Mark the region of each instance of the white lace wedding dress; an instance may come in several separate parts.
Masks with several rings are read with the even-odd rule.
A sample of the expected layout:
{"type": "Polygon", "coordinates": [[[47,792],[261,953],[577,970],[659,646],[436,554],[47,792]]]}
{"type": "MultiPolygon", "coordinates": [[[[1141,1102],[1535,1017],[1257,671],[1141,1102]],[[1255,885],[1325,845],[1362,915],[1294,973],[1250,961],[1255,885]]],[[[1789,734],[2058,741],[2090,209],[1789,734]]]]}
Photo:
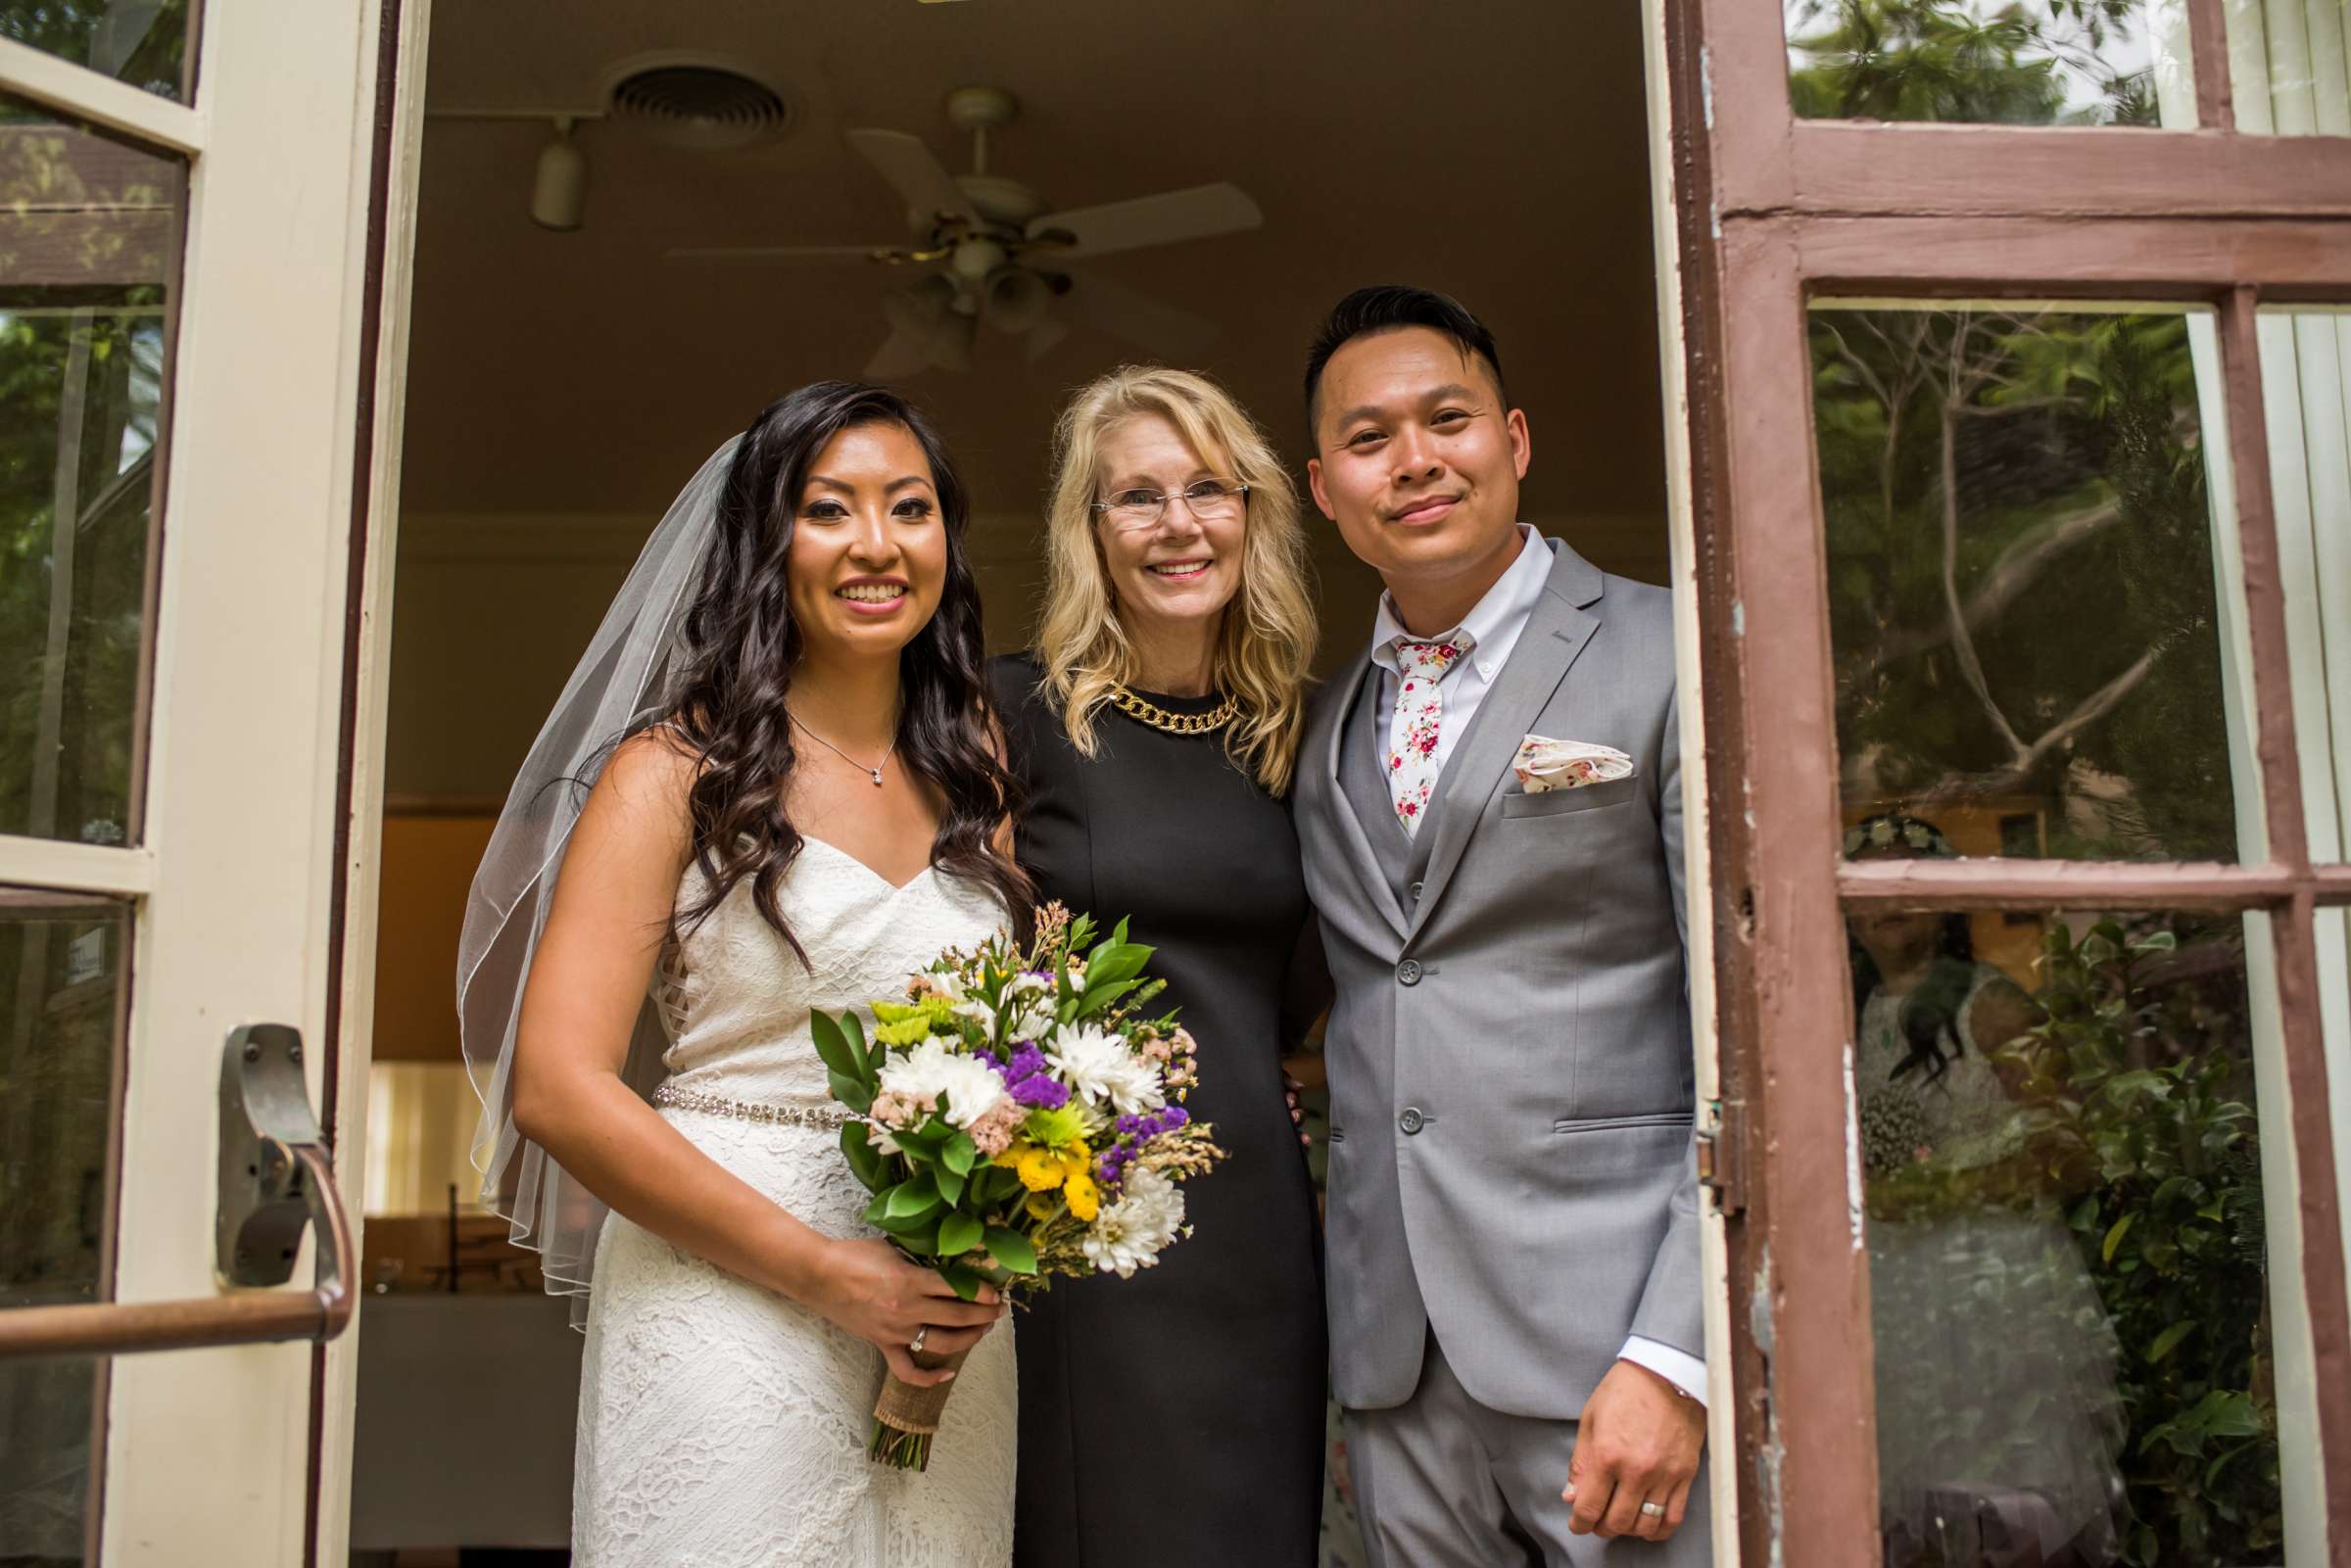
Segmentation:
{"type": "MultiPolygon", "coordinates": [[[[582,1568],[984,1568],[1010,1561],[1016,1433],[1015,1355],[1009,1324],[999,1324],[978,1346],[957,1377],[927,1473],[891,1470],[865,1453],[884,1366],[878,1351],[792,1301],[746,1283],[613,1215],[601,1234],[587,1331],[575,1476],[574,1561],[582,1568]]],[[[669,1086],[691,1098],[838,1113],[808,1032],[809,1010],[857,1011],[871,1029],[870,1000],[892,995],[945,947],[975,944],[1001,924],[1001,909],[988,893],[930,868],[898,888],[844,852],[811,837],[781,882],[782,908],[808,956],[807,968],[757,913],[746,882],[665,958],[659,999],[671,1027],[669,1086]]],[[[705,1153],[816,1229],[838,1238],[878,1234],[860,1220],[869,1197],[850,1173],[832,1126],[765,1122],[668,1105],[660,1113],[705,1153]]],[[[689,869],[680,901],[700,892],[699,872],[689,869]]]]}

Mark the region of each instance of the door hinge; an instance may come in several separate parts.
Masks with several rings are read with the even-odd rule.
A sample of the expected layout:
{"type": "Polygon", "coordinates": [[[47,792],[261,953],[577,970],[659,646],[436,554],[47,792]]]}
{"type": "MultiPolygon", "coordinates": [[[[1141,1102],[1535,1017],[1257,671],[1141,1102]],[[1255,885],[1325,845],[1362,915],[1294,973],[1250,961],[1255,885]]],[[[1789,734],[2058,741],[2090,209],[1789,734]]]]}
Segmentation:
{"type": "Polygon", "coordinates": [[[1743,1101],[1716,1101],[1710,1103],[1708,1124],[1696,1135],[1699,1184],[1713,1196],[1717,1212],[1728,1216],[1744,1212],[1748,1197],[1748,1120],[1743,1101]]]}

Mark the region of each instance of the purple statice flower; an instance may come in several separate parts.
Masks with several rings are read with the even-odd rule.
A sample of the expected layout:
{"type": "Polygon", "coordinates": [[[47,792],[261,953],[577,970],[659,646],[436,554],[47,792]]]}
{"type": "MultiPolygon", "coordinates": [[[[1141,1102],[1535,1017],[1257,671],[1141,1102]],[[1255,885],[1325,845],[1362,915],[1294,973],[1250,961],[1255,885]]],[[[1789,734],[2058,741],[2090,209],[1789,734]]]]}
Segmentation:
{"type": "Polygon", "coordinates": [[[1179,1105],[1174,1105],[1166,1108],[1162,1114],[1163,1129],[1172,1131],[1187,1124],[1189,1119],[1188,1110],[1179,1105]]]}
{"type": "Polygon", "coordinates": [[[1007,1090],[1014,1102],[1033,1109],[1055,1110],[1065,1105],[1069,1098],[1069,1089],[1051,1075],[1043,1053],[1033,1042],[1022,1041],[1007,1062],[997,1066],[1006,1082],[1007,1090]]]}
{"type": "Polygon", "coordinates": [[[1033,1109],[1056,1110],[1067,1104],[1070,1092],[1067,1086],[1045,1073],[1036,1073],[1008,1083],[1008,1093],[1015,1102],[1033,1109]]]}

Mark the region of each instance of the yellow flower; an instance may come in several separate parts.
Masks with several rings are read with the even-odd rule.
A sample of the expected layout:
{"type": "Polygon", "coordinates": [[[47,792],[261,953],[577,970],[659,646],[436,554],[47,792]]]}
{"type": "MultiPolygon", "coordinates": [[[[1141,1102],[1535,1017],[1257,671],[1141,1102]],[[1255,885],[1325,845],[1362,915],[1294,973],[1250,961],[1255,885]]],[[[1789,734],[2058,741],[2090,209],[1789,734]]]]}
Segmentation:
{"type": "Polygon", "coordinates": [[[1051,1151],[1031,1145],[1019,1147],[1016,1166],[1024,1186],[1032,1192],[1043,1193],[1062,1187],[1065,1174],[1065,1163],[1051,1151]]]}
{"type": "Polygon", "coordinates": [[[1073,1182],[1085,1176],[1090,1167],[1091,1160],[1090,1151],[1084,1139],[1075,1139],[1061,1146],[1058,1152],[1065,1179],[1073,1182]]]}
{"type": "Polygon", "coordinates": [[[1048,1219],[1054,1212],[1055,1201],[1049,1193],[1038,1192],[1031,1194],[1026,1200],[1025,1207],[1032,1217],[1040,1220],[1048,1219]]]}
{"type": "Polygon", "coordinates": [[[1080,1220],[1090,1222],[1096,1217],[1098,1212],[1099,1194],[1094,1182],[1089,1176],[1080,1172],[1069,1176],[1065,1190],[1065,1196],[1070,1212],[1080,1220]]]}

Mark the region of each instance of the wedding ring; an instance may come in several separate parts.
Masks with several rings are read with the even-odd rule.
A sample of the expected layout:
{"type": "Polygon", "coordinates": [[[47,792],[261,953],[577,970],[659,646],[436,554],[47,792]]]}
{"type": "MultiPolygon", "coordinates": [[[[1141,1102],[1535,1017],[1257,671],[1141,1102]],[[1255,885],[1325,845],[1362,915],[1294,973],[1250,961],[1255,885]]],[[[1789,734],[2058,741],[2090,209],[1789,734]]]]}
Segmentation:
{"type": "Polygon", "coordinates": [[[908,1347],[910,1353],[917,1354],[922,1354],[927,1339],[928,1324],[920,1328],[908,1347]]]}
{"type": "Polygon", "coordinates": [[[1667,1510],[1663,1505],[1655,1501],[1645,1501],[1640,1504],[1640,1511],[1643,1515],[1651,1517],[1663,1517],[1667,1510]]]}

